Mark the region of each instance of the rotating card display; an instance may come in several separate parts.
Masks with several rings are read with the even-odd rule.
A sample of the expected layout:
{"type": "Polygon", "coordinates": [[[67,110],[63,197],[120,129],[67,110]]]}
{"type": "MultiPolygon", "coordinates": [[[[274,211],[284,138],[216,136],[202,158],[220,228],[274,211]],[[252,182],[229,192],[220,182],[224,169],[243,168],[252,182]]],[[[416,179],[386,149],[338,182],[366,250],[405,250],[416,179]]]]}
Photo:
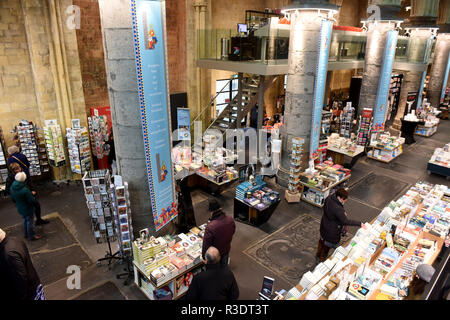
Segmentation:
{"type": "Polygon", "coordinates": [[[68,149],[71,168],[72,172],[80,174],[83,174],[91,169],[91,155],[89,139],[89,134],[87,128],[83,127],[78,128],[73,127],[73,128],[66,128],[67,135],[68,149]]]}
{"type": "Polygon", "coordinates": [[[121,256],[132,256],[132,248],[131,244],[133,240],[133,234],[131,214],[128,187],[128,183],[123,181],[121,176],[116,175],[110,189],[110,194],[112,202],[112,209],[115,221],[115,230],[118,241],[118,248],[121,256]]]}
{"type": "Polygon", "coordinates": [[[95,157],[99,159],[103,159],[107,154],[104,148],[104,144],[108,139],[108,133],[107,118],[104,116],[95,116],[91,117],[88,117],[88,121],[93,153],[95,157]]]}
{"type": "Polygon", "coordinates": [[[86,172],[82,180],[85,192],[86,202],[89,212],[90,218],[91,216],[92,227],[97,243],[104,243],[109,239],[111,241],[116,241],[114,217],[112,210],[112,202],[110,196],[111,177],[108,170],[99,170],[95,171],[86,172]]]}
{"type": "Polygon", "coordinates": [[[31,176],[37,176],[41,175],[40,154],[40,149],[37,136],[37,129],[35,125],[31,122],[25,121],[27,120],[22,120],[20,124],[16,126],[14,130],[16,133],[15,140],[17,141],[17,145],[20,145],[21,149],[21,153],[26,156],[30,164],[29,171],[31,176]]]}
{"type": "Polygon", "coordinates": [[[65,160],[65,156],[63,138],[61,127],[57,124],[55,120],[46,120],[46,126],[43,128],[47,154],[49,164],[54,167],[58,167],[65,166],[66,162],[65,160]]]}

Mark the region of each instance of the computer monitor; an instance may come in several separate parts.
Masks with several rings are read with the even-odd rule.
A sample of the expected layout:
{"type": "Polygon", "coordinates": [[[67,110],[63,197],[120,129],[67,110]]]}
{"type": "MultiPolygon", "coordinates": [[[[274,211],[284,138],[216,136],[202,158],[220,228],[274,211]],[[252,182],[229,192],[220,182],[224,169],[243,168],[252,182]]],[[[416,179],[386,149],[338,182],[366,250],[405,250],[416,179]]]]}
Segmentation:
{"type": "Polygon", "coordinates": [[[238,31],[239,35],[241,33],[247,34],[248,31],[247,24],[238,24],[238,31]]]}

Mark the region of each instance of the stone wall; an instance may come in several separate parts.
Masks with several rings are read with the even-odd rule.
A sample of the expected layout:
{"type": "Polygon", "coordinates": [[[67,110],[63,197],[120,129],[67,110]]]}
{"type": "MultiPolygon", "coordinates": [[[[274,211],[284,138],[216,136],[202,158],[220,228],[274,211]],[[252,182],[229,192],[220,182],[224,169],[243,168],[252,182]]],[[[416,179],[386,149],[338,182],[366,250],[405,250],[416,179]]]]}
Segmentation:
{"type": "Polygon", "coordinates": [[[26,119],[41,124],[40,116],[38,111],[28,48],[23,16],[20,2],[15,0],[2,0],[0,3],[0,73],[1,77],[0,90],[0,124],[5,134],[6,141],[9,146],[12,142],[13,136],[9,133],[15,124],[17,124],[26,114],[26,119]]]}
{"type": "Polygon", "coordinates": [[[80,28],[76,30],[79,57],[83,82],[83,88],[87,112],[90,112],[90,108],[92,107],[109,105],[109,99],[107,87],[103,48],[102,43],[102,36],[98,0],[73,0],[74,5],[80,6],[80,28]]]}

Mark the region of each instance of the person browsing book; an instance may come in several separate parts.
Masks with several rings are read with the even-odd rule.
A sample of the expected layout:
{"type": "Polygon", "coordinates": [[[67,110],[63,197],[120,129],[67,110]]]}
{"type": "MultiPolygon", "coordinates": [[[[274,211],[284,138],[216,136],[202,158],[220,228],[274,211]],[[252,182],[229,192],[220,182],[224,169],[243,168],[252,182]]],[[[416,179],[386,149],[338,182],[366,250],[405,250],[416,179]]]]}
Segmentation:
{"type": "Polygon", "coordinates": [[[362,222],[348,219],[347,214],[345,211],[344,206],[348,198],[348,192],[343,188],[339,188],[336,192],[325,199],[320,227],[320,237],[316,256],[316,260],[321,262],[326,261],[330,248],[336,249],[339,245],[342,233],[345,231],[345,226],[357,226],[364,227],[362,222]]]}
{"type": "Polygon", "coordinates": [[[207,249],[212,246],[217,248],[221,256],[221,265],[228,265],[232,239],[236,229],[234,219],[226,215],[217,201],[213,199],[209,203],[209,211],[212,213],[205,231],[203,239],[202,254],[204,260],[207,249]]]}
{"type": "Polygon", "coordinates": [[[29,170],[30,164],[27,158],[24,154],[20,153],[20,148],[14,145],[8,148],[8,155],[9,153],[8,164],[9,166],[14,163],[15,163],[19,164],[22,169],[22,171],[26,174],[28,179],[30,178],[30,174],[29,170]]]}
{"type": "Polygon", "coordinates": [[[237,300],[239,296],[239,289],[235,278],[231,270],[226,266],[220,266],[221,257],[218,249],[214,247],[210,246],[206,252],[206,271],[200,272],[199,274],[195,275],[186,295],[186,300],[191,301],[218,300],[237,300]]]}

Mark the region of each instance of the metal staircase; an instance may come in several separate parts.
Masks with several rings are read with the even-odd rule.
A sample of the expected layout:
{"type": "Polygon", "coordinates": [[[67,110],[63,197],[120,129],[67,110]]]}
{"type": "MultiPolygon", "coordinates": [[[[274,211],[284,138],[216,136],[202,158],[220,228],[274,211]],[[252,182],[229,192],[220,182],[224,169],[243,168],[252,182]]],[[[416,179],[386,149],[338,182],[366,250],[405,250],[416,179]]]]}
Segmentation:
{"type": "MultiPolygon", "coordinates": [[[[267,77],[253,74],[246,77],[240,78],[238,94],[233,99],[211,123],[202,133],[209,129],[214,129],[220,131],[225,140],[225,134],[228,129],[238,129],[246,126],[245,121],[248,114],[251,110],[258,102],[259,91],[262,90],[262,94],[267,90],[276,79],[275,75],[267,77]]],[[[232,80],[229,81],[224,87],[211,101],[192,122],[191,126],[193,126],[195,122],[203,119],[207,109],[214,105],[218,95],[222,93],[232,80]]],[[[199,141],[193,141],[194,146],[201,147],[202,143],[199,141]]]]}

